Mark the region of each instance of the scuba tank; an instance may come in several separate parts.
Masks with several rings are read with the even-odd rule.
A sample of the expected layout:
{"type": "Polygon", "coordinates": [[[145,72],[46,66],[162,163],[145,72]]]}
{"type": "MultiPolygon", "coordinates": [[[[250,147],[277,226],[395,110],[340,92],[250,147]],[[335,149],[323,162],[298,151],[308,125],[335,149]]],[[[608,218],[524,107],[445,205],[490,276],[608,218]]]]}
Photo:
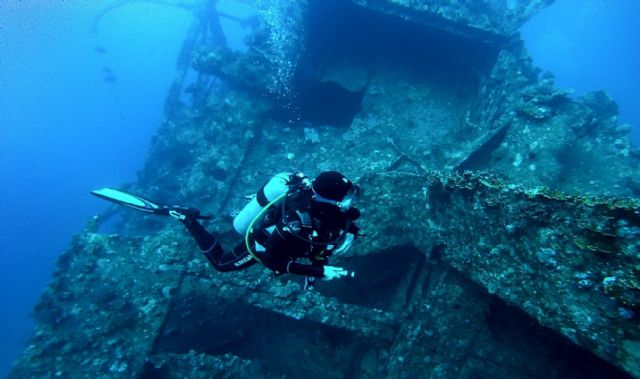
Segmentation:
{"type": "Polygon", "coordinates": [[[255,194],[251,200],[240,212],[233,220],[233,227],[238,233],[244,236],[250,225],[261,211],[271,202],[288,191],[292,173],[279,173],[272,178],[255,194]]]}

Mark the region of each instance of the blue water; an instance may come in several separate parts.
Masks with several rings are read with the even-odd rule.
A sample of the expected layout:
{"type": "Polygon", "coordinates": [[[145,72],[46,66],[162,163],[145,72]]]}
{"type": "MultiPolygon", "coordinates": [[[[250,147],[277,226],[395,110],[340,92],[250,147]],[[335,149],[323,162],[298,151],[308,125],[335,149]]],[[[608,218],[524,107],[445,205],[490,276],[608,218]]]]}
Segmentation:
{"type": "Polygon", "coordinates": [[[554,74],[558,87],[575,89],[577,95],[599,89],[605,90],[615,99],[619,106],[619,119],[621,123],[627,123],[633,126],[632,137],[635,145],[640,146],[640,47],[640,29],[637,21],[640,16],[640,0],[558,0],[554,5],[543,10],[524,25],[521,31],[527,47],[534,59],[535,65],[554,74]]]}
{"type": "Polygon", "coordinates": [[[10,364],[32,331],[32,320],[27,316],[50,277],[55,259],[67,246],[72,235],[81,230],[89,217],[100,212],[105,205],[88,194],[91,189],[135,180],[136,171],[143,165],[151,135],[161,120],[164,100],[173,78],[176,57],[191,20],[191,14],[181,9],[150,4],[126,5],[107,14],[99,23],[97,33],[90,32],[92,21],[106,1],[5,1],[0,6],[0,176],[0,376],[5,376],[10,364]]]}
{"type": "MultiPolygon", "coordinates": [[[[31,332],[32,322],[27,316],[50,276],[56,258],[67,246],[73,233],[78,232],[89,217],[100,212],[106,205],[87,194],[89,190],[135,180],[135,173],[143,164],[151,135],[161,120],[164,99],[173,78],[176,57],[191,20],[189,12],[172,7],[143,3],[126,5],[107,14],[100,22],[97,34],[90,31],[94,17],[109,1],[29,1],[5,0],[0,5],[0,334],[0,377],[4,374],[31,332]]],[[[633,105],[638,104],[640,31],[631,23],[640,13],[640,2],[633,0],[560,0],[538,15],[523,28],[523,35],[537,65],[556,74],[558,86],[573,88],[579,93],[599,89],[609,91],[620,104],[620,119],[635,126],[635,141],[640,143],[640,110],[633,105]]],[[[229,44],[241,45],[240,30],[231,30],[232,25],[227,28],[229,44]]]]}

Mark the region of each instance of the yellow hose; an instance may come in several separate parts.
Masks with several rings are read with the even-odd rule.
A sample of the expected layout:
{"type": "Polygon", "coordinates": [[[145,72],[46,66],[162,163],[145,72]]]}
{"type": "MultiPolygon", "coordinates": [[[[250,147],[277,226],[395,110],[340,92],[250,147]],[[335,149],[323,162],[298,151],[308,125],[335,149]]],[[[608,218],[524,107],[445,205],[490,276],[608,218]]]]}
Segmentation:
{"type": "Polygon", "coordinates": [[[286,192],[275,199],[266,205],[254,218],[250,224],[245,234],[245,243],[248,251],[251,256],[256,260],[261,263],[262,262],[253,251],[250,245],[249,240],[249,236],[252,231],[254,223],[273,205],[285,196],[286,196],[286,192]]]}

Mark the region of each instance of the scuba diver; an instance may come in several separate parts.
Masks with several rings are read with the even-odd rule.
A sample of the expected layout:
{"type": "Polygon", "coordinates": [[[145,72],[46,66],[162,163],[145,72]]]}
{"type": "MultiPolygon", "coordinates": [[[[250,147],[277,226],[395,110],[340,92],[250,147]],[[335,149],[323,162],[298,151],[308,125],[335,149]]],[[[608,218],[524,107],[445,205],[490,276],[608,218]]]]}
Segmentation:
{"type": "Polygon", "coordinates": [[[359,187],[337,171],[324,171],[312,180],[302,174],[283,173],[276,175],[260,188],[250,201],[233,220],[234,230],[244,237],[244,241],[230,250],[225,250],[214,234],[207,231],[198,220],[211,218],[203,215],[195,208],[161,206],[135,195],[107,188],[91,192],[96,196],[149,213],[172,216],[180,221],[192,235],[205,257],[216,270],[223,272],[241,270],[260,262],[277,275],[287,273],[305,276],[305,290],[312,290],[318,278],[328,280],[344,277],[353,277],[354,273],[342,268],[329,265],[329,257],[336,253],[345,252],[359,235],[359,227],[353,222],[360,217],[360,211],[353,206],[359,192],[359,187]],[[305,259],[310,263],[299,263],[299,259],[305,259]]]}

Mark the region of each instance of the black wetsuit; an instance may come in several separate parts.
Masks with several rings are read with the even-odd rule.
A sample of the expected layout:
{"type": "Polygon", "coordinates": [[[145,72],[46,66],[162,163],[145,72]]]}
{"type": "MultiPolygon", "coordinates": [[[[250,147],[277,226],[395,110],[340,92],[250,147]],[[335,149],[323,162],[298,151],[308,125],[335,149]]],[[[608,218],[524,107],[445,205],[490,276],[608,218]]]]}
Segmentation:
{"type": "MultiPolygon", "coordinates": [[[[356,236],[359,229],[353,222],[359,217],[359,211],[354,208],[343,214],[336,206],[311,201],[312,190],[299,186],[293,186],[285,197],[266,211],[262,219],[257,221],[249,236],[250,246],[255,249],[254,253],[264,265],[278,274],[288,273],[320,278],[324,275],[324,267],[335,249],[339,247],[348,232],[356,236]],[[311,263],[302,264],[295,261],[301,258],[307,258],[311,263]]],[[[229,251],[224,250],[214,235],[208,232],[193,218],[188,218],[183,222],[195,239],[205,256],[215,269],[222,272],[240,270],[250,266],[257,262],[249,253],[244,241],[229,251]]]]}

